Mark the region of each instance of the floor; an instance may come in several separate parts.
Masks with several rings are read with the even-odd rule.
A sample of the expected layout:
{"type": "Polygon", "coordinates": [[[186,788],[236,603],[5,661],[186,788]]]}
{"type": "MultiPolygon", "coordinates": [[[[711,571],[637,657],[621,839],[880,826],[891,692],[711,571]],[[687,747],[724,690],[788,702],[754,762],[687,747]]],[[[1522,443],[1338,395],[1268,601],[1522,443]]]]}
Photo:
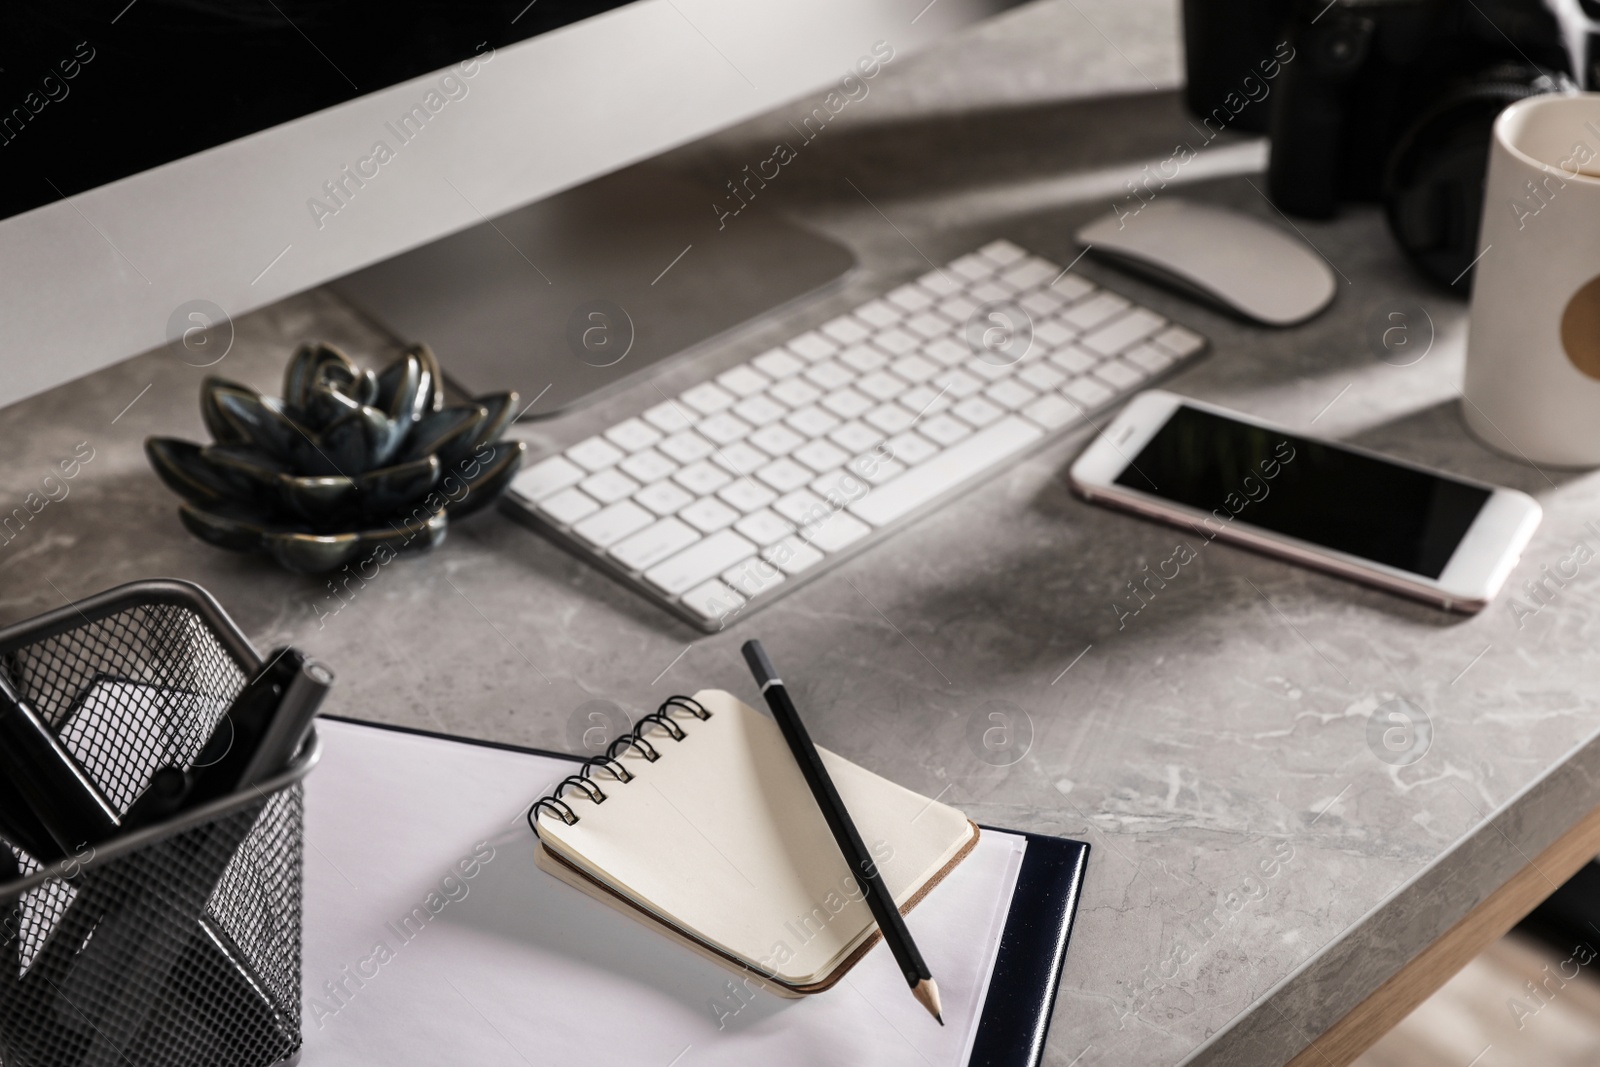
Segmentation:
{"type": "Polygon", "coordinates": [[[1589,1067],[1600,1062],[1600,962],[1586,946],[1578,955],[1562,952],[1514,932],[1487,949],[1355,1063],[1354,1067],[1545,1067],[1589,1067]],[[1539,987],[1537,994],[1528,987],[1530,982],[1539,987]]]}

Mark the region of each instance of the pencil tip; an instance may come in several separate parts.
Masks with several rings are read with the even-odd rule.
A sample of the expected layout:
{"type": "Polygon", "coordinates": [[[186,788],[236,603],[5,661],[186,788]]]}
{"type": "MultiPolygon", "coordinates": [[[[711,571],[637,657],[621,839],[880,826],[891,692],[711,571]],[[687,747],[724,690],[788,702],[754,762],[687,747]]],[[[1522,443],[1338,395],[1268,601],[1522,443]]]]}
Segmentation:
{"type": "Polygon", "coordinates": [[[936,1020],[942,1028],[945,1025],[942,1018],[942,1014],[936,1015],[936,1020]]]}

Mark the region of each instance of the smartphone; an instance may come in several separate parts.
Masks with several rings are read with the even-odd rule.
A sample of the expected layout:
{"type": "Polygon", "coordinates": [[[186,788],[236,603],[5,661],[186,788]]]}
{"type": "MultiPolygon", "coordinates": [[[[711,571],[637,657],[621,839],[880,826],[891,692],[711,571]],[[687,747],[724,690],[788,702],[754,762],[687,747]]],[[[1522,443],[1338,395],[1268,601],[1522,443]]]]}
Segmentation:
{"type": "Polygon", "coordinates": [[[1198,537],[1224,540],[1453,610],[1470,613],[1483,609],[1501,588],[1542,517],[1540,505],[1527,494],[1451,476],[1343,444],[1305,437],[1231,411],[1154,389],[1136,396],[1075,462],[1070,473],[1071,486],[1083,497],[1194,530],[1198,537]]]}

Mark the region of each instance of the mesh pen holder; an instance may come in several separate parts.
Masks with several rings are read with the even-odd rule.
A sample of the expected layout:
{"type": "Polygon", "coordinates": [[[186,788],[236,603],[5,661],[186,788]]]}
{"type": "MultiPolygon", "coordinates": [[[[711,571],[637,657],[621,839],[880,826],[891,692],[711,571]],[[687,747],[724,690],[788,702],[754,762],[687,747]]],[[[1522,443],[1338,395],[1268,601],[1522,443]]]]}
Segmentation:
{"type": "MultiPolygon", "coordinates": [[[[301,782],[321,753],[313,733],[286,770],[260,785],[45,865],[14,846],[0,849],[0,1067],[265,1067],[299,1060],[303,810],[301,782]]],[[[251,645],[207,592],[187,582],[160,580],[126,584],[64,609],[0,630],[0,666],[117,810],[126,811],[155,770],[166,765],[190,767],[238,692],[263,665],[251,645]]]]}

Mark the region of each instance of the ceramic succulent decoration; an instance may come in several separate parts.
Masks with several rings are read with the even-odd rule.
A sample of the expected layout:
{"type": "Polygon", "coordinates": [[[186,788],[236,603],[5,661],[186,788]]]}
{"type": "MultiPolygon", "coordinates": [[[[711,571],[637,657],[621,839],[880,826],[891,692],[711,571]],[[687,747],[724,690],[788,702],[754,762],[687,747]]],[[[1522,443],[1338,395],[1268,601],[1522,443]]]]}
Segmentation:
{"type": "Polygon", "coordinates": [[[468,405],[444,407],[440,366],[427,346],[415,345],[379,374],[360,369],[340,350],[327,344],[305,344],[288,363],[281,400],[218,378],[207,378],[201,389],[201,411],[214,443],[203,446],[172,438],[150,437],[145,452],[160,478],[183,498],[179,516],[193,535],[224,549],[265,553],[293,572],[321,574],[370,557],[385,562],[400,552],[432,548],[444,538],[448,521],[485,507],[501,494],[522,463],[523,442],[497,439],[516,414],[517,393],[481,396],[468,405]]]}

